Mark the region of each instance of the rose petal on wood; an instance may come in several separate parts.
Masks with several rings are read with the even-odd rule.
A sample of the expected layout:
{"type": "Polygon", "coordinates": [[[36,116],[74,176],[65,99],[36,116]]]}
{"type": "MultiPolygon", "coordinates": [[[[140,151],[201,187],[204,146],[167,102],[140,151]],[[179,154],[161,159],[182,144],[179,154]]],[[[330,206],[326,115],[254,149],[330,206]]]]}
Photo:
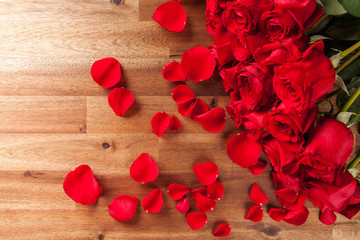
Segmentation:
{"type": "Polygon", "coordinates": [[[207,162],[198,164],[194,164],[193,167],[194,172],[199,181],[204,185],[209,185],[216,181],[217,177],[218,177],[219,171],[218,166],[214,163],[210,161],[207,162]]]}
{"type": "Polygon", "coordinates": [[[196,205],[199,212],[206,212],[214,210],[214,209],[216,206],[216,202],[213,200],[205,196],[204,196],[198,192],[197,194],[196,192],[196,205]]]}
{"type": "Polygon", "coordinates": [[[255,165],[249,166],[249,172],[256,176],[261,174],[264,171],[268,164],[266,162],[258,161],[257,162],[255,165]]]}
{"type": "Polygon", "coordinates": [[[178,32],[182,31],[185,27],[186,23],[187,15],[183,7],[177,2],[173,1],[169,1],[160,5],[155,11],[152,17],[155,21],[159,23],[161,26],[170,31],[177,32],[178,32]]]}
{"type": "Polygon", "coordinates": [[[94,62],[91,68],[91,75],[94,81],[99,85],[105,88],[109,88],[114,86],[120,81],[121,77],[121,65],[115,58],[109,57],[111,58],[106,58],[98,60],[94,62]]]}
{"type": "Polygon", "coordinates": [[[161,190],[158,188],[157,188],[145,197],[142,202],[142,206],[145,212],[150,213],[158,213],[161,209],[163,205],[163,199],[161,190]]]}
{"type": "Polygon", "coordinates": [[[197,98],[191,109],[190,108],[189,116],[193,121],[194,119],[194,117],[205,113],[208,112],[208,107],[205,102],[201,99],[197,98]]]}
{"type": "Polygon", "coordinates": [[[181,64],[184,73],[186,77],[195,82],[197,82],[209,79],[212,75],[214,71],[216,65],[216,61],[214,56],[209,49],[201,46],[196,47],[192,48],[185,52],[182,57],[181,64]]]}
{"type": "Polygon", "coordinates": [[[211,199],[216,200],[220,200],[222,197],[224,193],[224,188],[222,184],[218,181],[216,181],[211,184],[207,186],[207,196],[211,199]]]}
{"type": "Polygon", "coordinates": [[[137,182],[142,184],[150,182],[155,181],[158,175],[158,167],[156,163],[147,153],[143,153],[134,161],[130,168],[130,174],[131,178],[137,182]]]}
{"type": "Polygon", "coordinates": [[[174,199],[174,200],[178,200],[182,198],[185,194],[189,192],[190,188],[187,187],[183,185],[176,183],[172,183],[174,184],[170,184],[167,191],[170,197],[174,199]]]}
{"type": "Polygon", "coordinates": [[[172,118],[171,116],[169,124],[168,129],[173,131],[177,131],[181,129],[181,123],[179,119],[174,115],[172,115],[172,118]]]}
{"type": "Polygon", "coordinates": [[[187,213],[189,210],[190,206],[189,202],[189,198],[185,197],[177,201],[176,208],[179,212],[183,213],[187,213]]]}
{"type": "Polygon", "coordinates": [[[218,228],[214,231],[213,236],[218,237],[228,237],[230,235],[231,229],[230,225],[226,223],[221,223],[218,228]]]}
{"type": "Polygon", "coordinates": [[[323,223],[327,225],[333,225],[335,222],[337,218],[335,214],[331,209],[328,208],[323,212],[320,211],[319,220],[323,223]]]}
{"type": "Polygon", "coordinates": [[[170,122],[170,118],[168,114],[162,111],[163,112],[159,112],[154,115],[151,121],[152,129],[156,136],[160,137],[166,130],[168,127],[170,122]]]}
{"type": "Polygon", "coordinates": [[[193,106],[194,105],[196,100],[194,99],[184,103],[178,104],[178,111],[181,115],[185,117],[189,116],[189,114],[193,106]]]}
{"type": "Polygon", "coordinates": [[[260,205],[255,205],[251,207],[246,217],[244,218],[250,220],[254,222],[260,222],[262,220],[263,216],[263,210],[260,205]]]}
{"type": "Polygon", "coordinates": [[[186,218],[187,222],[191,229],[196,230],[201,229],[207,222],[207,216],[205,213],[201,212],[195,212],[191,213],[187,213],[186,215],[186,218]]]}
{"type": "Polygon", "coordinates": [[[181,67],[180,63],[174,61],[170,63],[166,65],[165,65],[162,71],[162,74],[165,79],[169,81],[175,82],[176,81],[185,81],[185,76],[181,67]]]}
{"type": "Polygon", "coordinates": [[[268,200],[268,198],[265,194],[259,187],[257,184],[254,184],[251,189],[250,193],[250,197],[252,201],[256,204],[261,205],[265,204],[268,200]]]}
{"type": "Polygon", "coordinates": [[[201,188],[195,189],[190,191],[190,195],[196,200],[196,194],[199,193],[204,196],[208,195],[207,194],[207,187],[203,187],[201,188]]]}
{"type": "Polygon", "coordinates": [[[135,214],[137,205],[139,201],[136,197],[127,195],[120,195],[112,201],[110,205],[108,207],[109,214],[116,220],[121,222],[125,222],[131,220],[135,214]]]}
{"type": "Polygon", "coordinates": [[[217,107],[218,108],[214,108],[207,112],[193,117],[194,121],[201,124],[204,129],[205,130],[212,133],[216,133],[220,131],[224,128],[226,121],[226,116],[225,111],[223,108],[217,107]]]}
{"type": "Polygon", "coordinates": [[[93,173],[91,169],[88,165],[80,165],[74,170],[68,173],[63,183],[63,188],[66,194],[75,202],[80,203],[84,205],[88,205],[96,202],[103,192],[103,189],[99,185],[97,181],[94,177],[93,173]]]}
{"type": "Polygon", "coordinates": [[[290,224],[297,225],[297,226],[301,225],[305,223],[307,219],[309,214],[309,210],[304,206],[301,208],[296,210],[292,210],[288,211],[284,217],[284,221],[290,224]]]}
{"type": "Polygon", "coordinates": [[[124,88],[115,88],[109,93],[108,98],[108,102],[110,106],[113,110],[116,115],[120,116],[124,116],[124,115],[128,109],[134,102],[134,97],[132,93],[128,90],[124,88]]]}
{"type": "Polygon", "coordinates": [[[227,144],[227,153],[230,159],[236,164],[244,168],[247,168],[256,164],[260,156],[261,152],[261,144],[249,137],[249,133],[245,132],[241,132],[230,139],[227,144]]]}
{"type": "Polygon", "coordinates": [[[278,222],[282,220],[284,219],[282,218],[284,218],[287,211],[288,210],[284,209],[273,208],[269,210],[269,216],[274,220],[278,222]]]}
{"type": "Polygon", "coordinates": [[[187,85],[181,84],[183,85],[179,85],[173,88],[171,95],[174,101],[179,104],[188,102],[196,98],[196,96],[192,91],[187,85]]]}

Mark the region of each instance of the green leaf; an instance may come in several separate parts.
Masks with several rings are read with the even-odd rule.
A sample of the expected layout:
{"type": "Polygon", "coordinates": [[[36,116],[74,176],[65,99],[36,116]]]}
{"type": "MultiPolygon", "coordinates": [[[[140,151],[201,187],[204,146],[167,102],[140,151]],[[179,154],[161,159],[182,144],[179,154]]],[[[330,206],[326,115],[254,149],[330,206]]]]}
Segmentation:
{"type": "MultiPolygon", "coordinates": [[[[348,95],[344,92],[340,92],[337,96],[337,105],[339,106],[340,110],[344,105],[356,91],[360,84],[360,81],[355,85],[350,88],[348,86],[348,91],[350,95],[350,96],[348,95]]],[[[352,104],[347,111],[348,112],[352,112],[358,114],[360,113],[360,97],[358,97],[352,104]]]]}
{"type": "Polygon", "coordinates": [[[341,58],[342,52],[340,52],[330,57],[330,59],[332,63],[334,68],[337,68],[339,64],[341,58]]]}
{"type": "Polygon", "coordinates": [[[358,181],[360,181],[360,172],[359,170],[355,168],[350,168],[352,169],[348,169],[349,173],[352,174],[353,178],[358,181]]]}
{"type": "Polygon", "coordinates": [[[328,15],[341,15],[347,13],[347,12],[344,8],[339,2],[338,0],[322,0],[324,12],[328,15]]]}
{"type": "Polygon", "coordinates": [[[360,58],[359,58],[355,60],[345,68],[337,74],[343,79],[343,80],[345,83],[349,83],[352,78],[356,76],[360,75],[360,58]]]}
{"type": "Polygon", "coordinates": [[[325,36],[319,35],[314,35],[310,37],[310,42],[313,43],[314,43],[321,40],[328,40],[332,38],[330,38],[325,36]]]}
{"type": "Polygon", "coordinates": [[[352,116],[357,116],[357,114],[352,112],[341,112],[337,115],[336,119],[339,121],[345,123],[343,124],[347,124],[352,116]]]}
{"type": "Polygon", "coordinates": [[[341,77],[338,75],[336,75],[335,84],[341,88],[343,90],[349,95],[349,93],[345,84],[341,77]]]}
{"type": "Polygon", "coordinates": [[[340,40],[347,40],[345,41],[356,40],[356,41],[360,40],[360,25],[356,26],[346,27],[338,27],[334,25],[333,25],[329,27],[327,31],[327,34],[333,38],[340,40]]]}
{"type": "Polygon", "coordinates": [[[339,0],[339,1],[347,12],[352,15],[356,17],[360,18],[360,1],[358,0],[339,0]]]}

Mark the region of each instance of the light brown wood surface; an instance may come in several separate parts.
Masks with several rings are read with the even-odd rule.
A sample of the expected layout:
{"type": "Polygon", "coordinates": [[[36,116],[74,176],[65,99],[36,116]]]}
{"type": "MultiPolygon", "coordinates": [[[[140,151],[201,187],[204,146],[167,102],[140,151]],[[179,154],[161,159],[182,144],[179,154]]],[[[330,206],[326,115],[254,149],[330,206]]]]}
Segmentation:
{"type": "MultiPolygon", "coordinates": [[[[255,177],[229,160],[226,154],[226,142],[234,133],[234,124],[229,120],[224,130],[217,134],[207,133],[196,123],[179,115],[175,104],[170,97],[171,90],[176,84],[165,81],[161,74],[162,66],[174,60],[180,60],[182,53],[191,47],[201,45],[206,47],[212,43],[212,37],[206,33],[204,17],[205,0],[185,0],[181,2],[188,14],[188,24],[182,33],[168,32],[150,18],[156,7],[167,0],[114,0],[115,4],[107,0],[60,0],[24,1],[0,0],[0,239],[214,239],[211,234],[215,223],[226,220],[232,227],[230,239],[318,239],[360,239],[360,215],[350,221],[339,215],[336,225],[326,226],[318,221],[319,210],[308,203],[310,214],[307,222],[299,227],[271,220],[267,213],[270,206],[279,206],[275,194],[268,167],[262,175],[255,177]],[[225,188],[225,196],[218,203],[214,211],[209,213],[207,226],[197,231],[190,230],[183,215],[176,211],[174,202],[166,193],[167,186],[175,181],[193,188],[201,187],[192,171],[192,164],[211,160],[219,166],[220,172],[219,178],[225,188]],[[93,82],[90,75],[91,64],[96,60],[111,56],[121,61],[123,77],[120,85],[128,88],[135,95],[135,104],[123,118],[116,117],[107,103],[108,89],[103,89],[93,82]],[[89,164],[105,192],[98,202],[89,206],[76,205],[63,191],[62,184],[66,174],[80,164],[89,164]],[[164,206],[159,214],[146,214],[139,205],[135,216],[129,223],[118,223],[108,213],[107,207],[114,198],[121,194],[135,195],[141,200],[155,187],[160,187],[164,195],[164,206]],[[129,166],[143,152],[148,152],[158,164],[160,171],[158,179],[152,183],[141,186],[129,177],[129,166]],[[253,183],[257,183],[271,199],[264,207],[265,213],[262,223],[254,223],[244,219],[251,203],[248,190],[253,183]],[[179,117],[183,125],[183,129],[176,133],[166,132],[160,139],[152,133],[150,121],[154,113],[162,110],[179,117]],[[102,147],[103,142],[111,145],[107,150],[102,147]]],[[[188,83],[195,93],[209,103],[215,99],[216,106],[225,106],[230,99],[223,90],[221,80],[216,76],[202,83],[188,83]]]]}

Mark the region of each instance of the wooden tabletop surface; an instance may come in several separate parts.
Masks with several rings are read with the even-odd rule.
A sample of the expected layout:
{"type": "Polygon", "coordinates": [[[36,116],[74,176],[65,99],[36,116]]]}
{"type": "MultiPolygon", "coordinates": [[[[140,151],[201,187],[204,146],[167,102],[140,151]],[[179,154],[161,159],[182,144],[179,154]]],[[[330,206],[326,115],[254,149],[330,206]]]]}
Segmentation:
{"type": "MultiPolygon", "coordinates": [[[[26,1],[0,0],[0,239],[214,239],[211,234],[215,225],[221,221],[227,221],[233,229],[229,239],[327,239],[360,239],[360,215],[351,221],[340,215],[335,225],[327,227],[318,221],[319,210],[307,202],[310,212],[308,220],[304,225],[297,227],[283,222],[277,223],[268,216],[267,211],[272,206],[279,207],[270,176],[270,166],[259,176],[253,176],[245,169],[233,164],[226,154],[226,142],[234,133],[234,124],[229,120],[223,131],[216,134],[207,133],[197,124],[187,118],[181,117],[169,94],[176,84],[168,82],[162,78],[161,71],[163,66],[171,61],[180,60],[183,52],[194,46],[207,46],[212,44],[212,37],[206,33],[204,17],[205,0],[185,0],[181,2],[189,16],[185,30],[180,33],[169,32],[158,25],[151,17],[156,7],[167,0],[59,0],[30,0],[26,1]],[[184,215],[176,211],[175,202],[165,193],[168,185],[175,182],[195,188],[201,187],[192,171],[192,164],[211,160],[220,167],[219,179],[225,187],[225,195],[218,203],[214,211],[208,214],[208,224],[200,230],[192,231],[187,224],[184,215]],[[101,88],[91,79],[90,68],[93,62],[104,57],[115,57],[121,62],[123,75],[121,83],[135,95],[135,103],[124,118],[117,117],[107,103],[108,89],[101,88]],[[66,174],[80,164],[89,164],[104,191],[97,203],[87,206],[74,203],[63,191],[62,184],[66,174]],[[129,223],[116,222],[108,213],[107,207],[116,196],[126,194],[137,196],[141,200],[156,187],[160,187],[164,195],[164,206],[159,214],[146,214],[139,204],[135,217],[129,223]],[[129,166],[143,152],[148,152],[158,164],[160,171],[158,179],[153,183],[142,185],[133,181],[129,175],[129,166]],[[250,206],[249,189],[253,183],[257,183],[271,199],[264,207],[264,219],[259,224],[243,219],[250,206]],[[160,139],[152,133],[150,120],[157,111],[165,111],[180,117],[183,127],[178,133],[166,132],[160,139]],[[105,150],[102,143],[107,143],[111,146],[105,150]]],[[[215,77],[202,83],[186,83],[209,104],[213,102],[217,106],[226,106],[229,98],[223,90],[220,77],[215,77]]]]}

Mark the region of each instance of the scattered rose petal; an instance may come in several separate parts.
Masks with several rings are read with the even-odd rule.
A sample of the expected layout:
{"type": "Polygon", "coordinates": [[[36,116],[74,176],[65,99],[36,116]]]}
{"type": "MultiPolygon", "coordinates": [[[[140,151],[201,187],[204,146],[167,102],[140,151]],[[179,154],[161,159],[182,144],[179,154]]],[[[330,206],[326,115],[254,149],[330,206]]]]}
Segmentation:
{"type": "Polygon", "coordinates": [[[196,212],[192,213],[188,213],[186,214],[186,218],[187,222],[191,229],[196,230],[201,229],[207,222],[207,216],[205,213],[201,212],[196,212]]]}
{"type": "Polygon", "coordinates": [[[201,188],[195,189],[190,191],[190,195],[196,200],[196,194],[199,193],[204,196],[208,195],[207,194],[207,187],[203,187],[201,188]]]}
{"type": "Polygon", "coordinates": [[[258,161],[257,162],[255,165],[249,166],[249,172],[256,176],[261,174],[264,171],[268,164],[266,162],[258,161]]]}
{"type": "Polygon", "coordinates": [[[181,115],[185,117],[189,116],[189,114],[196,100],[193,99],[193,100],[183,103],[179,104],[178,107],[178,111],[181,115]]]}
{"type": "Polygon", "coordinates": [[[99,185],[97,181],[94,177],[91,168],[87,165],[80,165],[74,170],[69,172],[66,177],[63,184],[63,188],[66,194],[75,202],[80,203],[84,205],[88,205],[93,203],[97,201],[102,194],[103,190],[99,185]]]}
{"type": "Polygon", "coordinates": [[[247,168],[256,164],[260,156],[261,152],[261,144],[249,137],[250,134],[246,132],[241,132],[230,139],[227,144],[227,153],[230,159],[236,164],[244,168],[247,168]]]}
{"type": "Polygon", "coordinates": [[[190,49],[184,53],[182,57],[181,64],[183,71],[186,77],[195,82],[197,82],[209,79],[212,75],[214,71],[216,65],[216,61],[214,56],[209,49],[199,46],[190,49]]]}
{"type": "Polygon", "coordinates": [[[108,207],[109,213],[112,217],[118,221],[123,222],[125,222],[131,220],[134,215],[136,211],[136,207],[139,201],[136,197],[127,195],[120,195],[112,201],[110,205],[108,207]]]}
{"type": "Polygon", "coordinates": [[[216,202],[213,200],[207,197],[202,195],[198,192],[197,194],[196,192],[196,205],[200,213],[201,212],[206,212],[214,210],[215,206],[216,206],[216,202]]]}
{"type": "Polygon", "coordinates": [[[181,129],[181,123],[179,119],[174,115],[172,115],[172,118],[171,116],[169,124],[168,129],[174,131],[179,131],[177,130],[181,129]]]}
{"type": "Polygon", "coordinates": [[[169,185],[168,189],[167,193],[168,191],[169,196],[175,200],[178,200],[182,198],[185,194],[189,192],[190,188],[187,187],[177,183],[172,183],[174,184],[169,185]]]}
{"type": "Polygon", "coordinates": [[[169,81],[185,81],[185,76],[181,67],[180,63],[173,61],[175,62],[172,62],[167,65],[165,65],[162,71],[162,74],[165,79],[169,81]]]}
{"type": "Polygon", "coordinates": [[[108,102],[110,106],[113,110],[116,115],[120,116],[124,116],[124,115],[128,109],[134,102],[134,98],[131,92],[128,90],[124,88],[115,88],[109,93],[108,98],[108,102]]]}
{"type": "Polygon", "coordinates": [[[151,158],[148,153],[143,153],[134,161],[130,168],[130,174],[131,178],[137,182],[142,184],[154,181],[157,178],[158,174],[158,167],[155,161],[151,159],[151,158]]]}
{"type": "Polygon", "coordinates": [[[230,225],[226,223],[221,223],[218,228],[217,228],[213,234],[213,236],[218,237],[228,237],[230,235],[231,229],[230,225]]]}
{"type": "Polygon", "coordinates": [[[323,223],[327,225],[333,225],[335,222],[337,218],[335,214],[331,209],[327,208],[324,212],[320,212],[319,220],[323,223]]]}
{"type": "Polygon", "coordinates": [[[263,210],[260,205],[255,205],[251,207],[246,217],[244,218],[250,220],[254,222],[260,222],[262,220],[263,216],[263,210]]]}
{"type": "Polygon", "coordinates": [[[94,81],[99,85],[105,88],[109,88],[114,86],[120,81],[121,77],[121,68],[120,70],[121,64],[114,58],[109,57],[111,58],[105,58],[94,62],[91,68],[91,75],[94,81]]]}
{"type": "Polygon", "coordinates": [[[279,197],[279,201],[282,206],[288,210],[295,210],[301,208],[305,203],[306,199],[306,195],[301,192],[296,192],[290,189],[286,188],[283,188],[273,192],[279,197]]]}
{"type": "Polygon", "coordinates": [[[164,112],[157,112],[153,117],[151,121],[152,128],[155,135],[159,137],[165,132],[168,127],[170,122],[170,118],[168,114],[164,112]]]}
{"type": "Polygon", "coordinates": [[[284,217],[284,221],[290,224],[297,225],[301,225],[305,223],[309,214],[309,210],[304,206],[301,208],[296,210],[292,210],[288,211],[284,217]]]}
{"type": "Polygon", "coordinates": [[[261,205],[265,204],[268,200],[268,198],[265,194],[259,187],[257,184],[254,184],[251,189],[250,193],[250,197],[252,201],[256,204],[261,205]]]}
{"type": "Polygon", "coordinates": [[[224,188],[222,184],[218,181],[216,181],[209,185],[208,184],[207,191],[207,196],[212,199],[215,200],[220,200],[222,197],[224,193],[224,188]]]}
{"type": "Polygon", "coordinates": [[[186,198],[183,198],[177,202],[176,207],[177,210],[182,213],[187,213],[189,210],[190,206],[189,202],[189,198],[185,197],[186,198]]]}
{"type": "Polygon", "coordinates": [[[192,91],[187,85],[181,84],[183,85],[179,85],[173,88],[171,95],[174,101],[177,103],[182,104],[180,103],[185,103],[192,100],[196,98],[196,96],[192,91]]]}
{"type": "Polygon", "coordinates": [[[163,203],[163,199],[161,191],[159,188],[157,188],[145,197],[142,202],[143,209],[148,213],[157,213],[161,210],[163,203]]]}
{"type": "Polygon", "coordinates": [[[199,181],[204,185],[209,185],[216,181],[217,178],[219,173],[218,166],[214,163],[210,161],[207,162],[199,164],[194,164],[193,167],[194,172],[199,181]]]}
{"type": "Polygon", "coordinates": [[[194,116],[194,120],[198,123],[200,123],[204,129],[205,130],[212,133],[216,133],[220,131],[224,128],[226,120],[226,116],[225,111],[223,108],[217,107],[218,108],[214,108],[207,112],[200,115],[198,115],[194,116]]]}
{"type": "Polygon", "coordinates": [[[187,15],[183,7],[177,2],[173,1],[169,1],[160,5],[155,11],[152,17],[155,21],[159,23],[161,26],[170,31],[176,32],[180,32],[181,31],[185,28],[187,15]]]}
{"type": "Polygon", "coordinates": [[[287,211],[288,210],[284,209],[273,208],[269,210],[269,216],[274,220],[278,222],[282,220],[284,219],[282,218],[284,218],[287,211]]]}
{"type": "Polygon", "coordinates": [[[204,101],[198,98],[192,106],[189,113],[189,117],[193,120],[194,120],[194,117],[205,113],[208,112],[208,107],[204,101]]]}

